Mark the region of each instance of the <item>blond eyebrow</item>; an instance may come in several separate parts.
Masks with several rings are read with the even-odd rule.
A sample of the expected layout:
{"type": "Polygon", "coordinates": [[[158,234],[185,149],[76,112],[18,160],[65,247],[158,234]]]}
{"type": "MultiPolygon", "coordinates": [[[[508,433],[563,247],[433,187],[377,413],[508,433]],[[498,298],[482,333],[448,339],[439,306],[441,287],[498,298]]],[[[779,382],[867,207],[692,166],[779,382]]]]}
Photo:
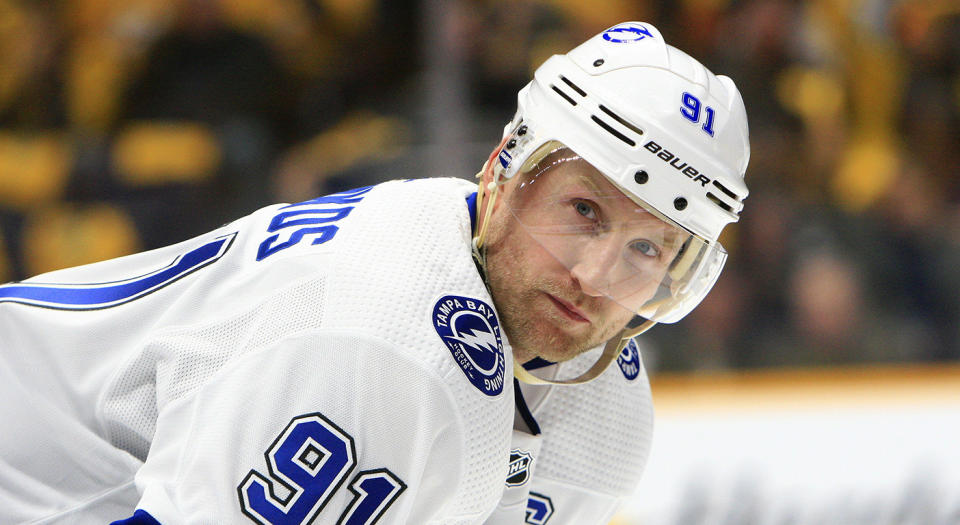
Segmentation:
{"type": "Polygon", "coordinates": [[[579,175],[578,178],[584,182],[585,186],[596,195],[603,195],[600,186],[588,175],[579,175]]]}
{"type": "Polygon", "coordinates": [[[673,249],[679,246],[683,246],[683,242],[679,242],[679,234],[675,229],[671,228],[670,229],[665,237],[665,241],[664,242],[665,246],[669,246],[670,249],[673,249]]]}

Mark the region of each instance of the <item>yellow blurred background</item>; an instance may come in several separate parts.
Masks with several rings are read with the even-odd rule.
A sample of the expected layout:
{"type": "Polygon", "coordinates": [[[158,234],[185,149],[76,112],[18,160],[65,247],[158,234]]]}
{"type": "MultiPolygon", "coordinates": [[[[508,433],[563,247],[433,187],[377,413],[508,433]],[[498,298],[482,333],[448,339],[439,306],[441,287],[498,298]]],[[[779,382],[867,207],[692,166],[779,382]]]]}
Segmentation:
{"type": "Polygon", "coordinates": [[[742,221],[723,236],[731,259],[714,292],[687,321],[652,332],[647,359],[652,370],[685,370],[957,360],[960,351],[960,181],[960,3],[949,0],[687,0],[676,2],[624,0],[427,1],[321,0],[0,0],[0,280],[14,280],[51,270],[180,241],[272,202],[297,200],[386,179],[446,175],[471,178],[513,114],[516,93],[540,61],[623,19],[654,22],[669,41],[739,83],[751,119],[752,161],[746,177],[752,191],[742,221]]]}
{"type": "MultiPolygon", "coordinates": [[[[836,369],[854,376],[881,364],[913,378],[918,366],[949,369],[960,361],[960,69],[960,3],[955,0],[448,0],[0,0],[0,282],[178,242],[273,202],[289,202],[388,179],[445,175],[472,178],[513,114],[516,94],[539,62],[622,20],[644,20],[658,26],[667,41],[737,81],[750,117],[752,158],[746,179],[751,190],[741,222],[723,235],[731,259],[712,293],[687,320],[651,331],[643,355],[663,405],[672,406],[660,377],[715,378],[715,374],[763,374],[781,370],[819,370],[825,386],[836,369]]],[[[798,378],[789,374],[778,379],[791,385],[798,378]]]]}

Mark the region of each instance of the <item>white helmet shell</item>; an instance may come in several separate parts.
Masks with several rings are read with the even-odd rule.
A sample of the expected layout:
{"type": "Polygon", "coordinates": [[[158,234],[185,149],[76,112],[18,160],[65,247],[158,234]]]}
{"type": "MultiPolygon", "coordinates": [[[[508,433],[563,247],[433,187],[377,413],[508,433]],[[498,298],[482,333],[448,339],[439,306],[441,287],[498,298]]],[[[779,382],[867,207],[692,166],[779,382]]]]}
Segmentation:
{"type": "Polygon", "coordinates": [[[556,140],[567,146],[599,170],[632,199],[649,206],[710,244],[716,242],[725,225],[737,221],[748,191],[743,179],[750,153],[746,113],[740,93],[730,78],[715,75],[687,54],[665,43],[657,28],[645,23],[627,22],[609,28],[564,55],[554,55],[535,71],[535,78],[518,93],[518,112],[504,134],[514,133],[517,140],[501,157],[495,174],[508,179],[517,173],[527,157],[545,142],[556,140]]]}

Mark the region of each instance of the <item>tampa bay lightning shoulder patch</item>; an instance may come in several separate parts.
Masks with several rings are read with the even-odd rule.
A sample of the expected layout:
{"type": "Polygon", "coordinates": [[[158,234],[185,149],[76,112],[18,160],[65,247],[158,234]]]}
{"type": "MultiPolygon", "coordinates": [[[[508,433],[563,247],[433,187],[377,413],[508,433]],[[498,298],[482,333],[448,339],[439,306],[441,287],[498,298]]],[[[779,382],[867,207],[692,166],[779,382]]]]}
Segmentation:
{"type": "Polygon", "coordinates": [[[438,299],[434,306],[432,319],[435,329],[470,382],[483,393],[489,396],[499,395],[503,389],[505,364],[499,324],[496,314],[492,307],[484,301],[463,296],[447,295],[438,299]]]}

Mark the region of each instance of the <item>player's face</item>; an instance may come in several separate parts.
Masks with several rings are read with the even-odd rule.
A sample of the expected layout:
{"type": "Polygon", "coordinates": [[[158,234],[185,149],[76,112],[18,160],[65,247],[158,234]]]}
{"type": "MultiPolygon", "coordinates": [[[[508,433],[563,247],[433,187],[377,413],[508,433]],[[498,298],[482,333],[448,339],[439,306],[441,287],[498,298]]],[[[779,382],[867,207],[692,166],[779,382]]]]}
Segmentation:
{"type": "Polygon", "coordinates": [[[678,249],[675,230],[631,201],[589,164],[574,155],[567,158],[546,158],[543,162],[547,167],[516,177],[503,187],[503,196],[493,211],[486,242],[488,283],[516,358],[522,363],[537,356],[552,361],[567,360],[616,336],[644,303],[653,297],[678,249]]]}

